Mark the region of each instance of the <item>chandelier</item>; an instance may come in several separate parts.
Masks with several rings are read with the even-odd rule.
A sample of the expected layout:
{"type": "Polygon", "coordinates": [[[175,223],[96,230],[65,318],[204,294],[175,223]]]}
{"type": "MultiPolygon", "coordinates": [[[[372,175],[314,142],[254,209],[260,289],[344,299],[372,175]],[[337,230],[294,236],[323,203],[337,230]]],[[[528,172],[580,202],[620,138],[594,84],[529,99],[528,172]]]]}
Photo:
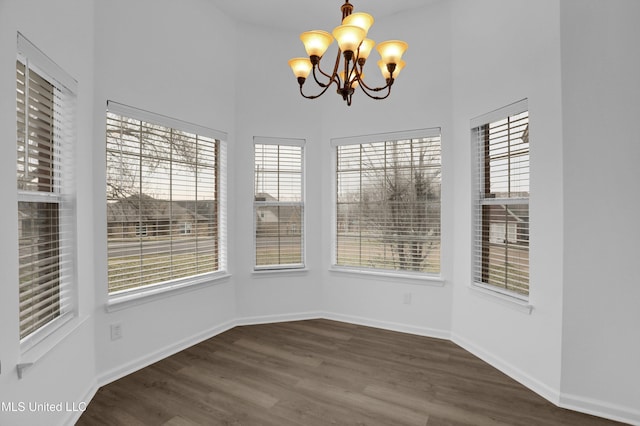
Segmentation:
{"type": "Polygon", "coordinates": [[[401,58],[408,46],[406,42],[398,40],[392,40],[379,43],[376,48],[381,57],[378,62],[378,66],[386,83],[384,86],[372,88],[365,83],[363,69],[366,61],[375,44],[373,40],[366,38],[368,31],[375,19],[368,13],[353,13],[353,5],[346,0],[341,7],[342,15],[342,25],[335,28],[331,34],[325,31],[317,30],[304,32],[300,36],[309,58],[293,58],[288,62],[299,84],[301,96],[308,99],[314,99],[323,95],[332,84],[337,85],[337,93],[351,106],[353,92],[358,86],[370,98],[380,100],[388,97],[395,79],[406,64],[401,58]],[[338,45],[338,52],[333,69],[330,73],[323,71],[320,65],[321,59],[335,38],[338,45]],[[306,95],[302,89],[309,74],[313,74],[313,78],[321,89],[319,93],[314,95],[306,95]],[[340,65],[343,57],[344,63],[340,65]]]}

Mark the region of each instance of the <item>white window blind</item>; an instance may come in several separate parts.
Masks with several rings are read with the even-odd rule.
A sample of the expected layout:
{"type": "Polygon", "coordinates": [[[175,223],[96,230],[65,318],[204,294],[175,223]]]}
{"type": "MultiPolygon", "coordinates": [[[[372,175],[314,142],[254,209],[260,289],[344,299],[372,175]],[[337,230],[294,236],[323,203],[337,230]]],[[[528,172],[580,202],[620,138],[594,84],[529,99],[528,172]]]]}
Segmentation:
{"type": "Polygon", "coordinates": [[[476,158],[474,234],[474,283],[526,300],[529,293],[529,127],[529,119],[526,99],[494,112],[489,116],[480,117],[474,120],[472,132],[476,158]]]}
{"type": "Polygon", "coordinates": [[[41,340],[75,314],[76,300],[76,280],[75,193],[74,166],[76,82],[20,34],[18,34],[18,58],[16,62],[17,161],[19,280],[19,305],[21,346],[27,348],[41,340]]]}
{"type": "Polygon", "coordinates": [[[254,219],[255,269],[304,268],[304,140],[298,140],[255,137],[254,142],[254,219]]]}
{"type": "Polygon", "coordinates": [[[225,247],[226,232],[223,199],[225,173],[223,169],[225,150],[224,143],[215,137],[224,133],[210,129],[173,119],[110,102],[108,106],[106,134],[107,176],[108,283],[110,294],[155,285],[169,285],[177,281],[224,270],[226,266],[225,247]]]}
{"type": "Polygon", "coordinates": [[[375,270],[400,271],[436,275],[440,273],[441,148],[440,129],[424,129],[416,131],[372,136],[333,141],[336,151],[336,213],[334,253],[334,265],[341,267],[375,270]]]}

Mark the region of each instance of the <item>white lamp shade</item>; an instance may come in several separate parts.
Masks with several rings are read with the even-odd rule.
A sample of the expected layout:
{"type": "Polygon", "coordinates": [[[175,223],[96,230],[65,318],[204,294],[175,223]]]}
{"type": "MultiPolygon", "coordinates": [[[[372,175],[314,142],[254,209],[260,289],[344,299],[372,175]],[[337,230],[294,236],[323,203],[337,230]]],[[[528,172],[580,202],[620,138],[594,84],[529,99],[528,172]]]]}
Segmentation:
{"type": "Polygon", "coordinates": [[[357,26],[365,30],[365,36],[368,31],[374,22],[374,17],[367,13],[354,13],[347,16],[343,19],[342,24],[345,25],[352,25],[357,26]]]}
{"type": "Polygon", "coordinates": [[[371,40],[372,39],[365,38],[359,48],[358,57],[358,58],[363,59],[367,59],[371,51],[375,45],[375,41],[371,40]]]}
{"type": "MultiPolygon", "coordinates": [[[[377,64],[378,64],[379,67],[383,77],[385,80],[390,78],[390,73],[387,68],[387,64],[382,60],[379,60],[377,64]]],[[[396,62],[396,67],[393,73],[393,77],[395,80],[399,74],[401,70],[405,67],[406,63],[404,60],[400,60],[397,64],[396,62]]]]}
{"type": "Polygon", "coordinates": [[[333,41],[332,35],[325,31],[319,30],[312,31],[308,31],[301,34],[300,37],[305,47],[306,52],[310,56],[314,56],[322,57],[330,45],[333,41]]]}
{"type": "Polygon", "coordinates": [[[398,64],[402,56],[408,47],[408,45],[406,42],[398,40],[390,40],[378,44],[376,48],[380,55],[382,60],[385,64],[392,63],[398,64]]]}
{"type": "Polygon", "coordinates": [[[312,66],[311,61],[307,58],[293,58],[288,61],[288,63],[296,77],[301,77],[306,79],[312,70],[312,66]]]}
{"type": "Polygon", "coordinates": [[[365,37],[366,33],[365,30],[360,27],[352,25],[342,25],[337,27],[333,30],[333,34],[338,44],[340,49],[344,52],[348,51],[355,52],[365,37]]]}

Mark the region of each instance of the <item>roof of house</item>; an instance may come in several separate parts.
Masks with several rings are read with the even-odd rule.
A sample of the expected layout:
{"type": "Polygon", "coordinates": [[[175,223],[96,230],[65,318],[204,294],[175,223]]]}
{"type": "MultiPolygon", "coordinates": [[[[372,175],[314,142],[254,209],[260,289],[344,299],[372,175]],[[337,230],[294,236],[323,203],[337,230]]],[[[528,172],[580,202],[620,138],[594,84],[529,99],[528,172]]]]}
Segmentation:
{"type": "Polygon", "coordinates": [[[196,212],[197,206],[195,201],[174,201],[157,199],[145,194],[135,194],[113,202],[107,203],[107,218],[108,222],[126,222],[151,221],[170,221],[171,219],[188,217],[200,221],[206,221],[207,217],[196,212]],[[189,205],[194,208],[188,208],[189,205]]]}

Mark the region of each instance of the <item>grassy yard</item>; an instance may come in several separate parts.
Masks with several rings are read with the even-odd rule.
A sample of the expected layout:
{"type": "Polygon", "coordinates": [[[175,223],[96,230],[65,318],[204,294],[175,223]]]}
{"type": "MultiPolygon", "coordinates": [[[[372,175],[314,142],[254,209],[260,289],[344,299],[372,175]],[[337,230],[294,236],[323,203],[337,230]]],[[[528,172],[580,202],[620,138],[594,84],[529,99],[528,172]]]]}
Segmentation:
{"type": "Polygon", "coordinates": [[[214,272],[217,268],[217,260],[212,253],[200,254],[177,254],[172,255],[166,254],[149,254],[142,257],[138,256],[127,256],[109,260],[108,270],[109,292],[124,290],[135,287],[158,283],[171,280],[208,272],[214,272]]]}
{"type": "MultiPolygon", "coordinates": [[[[355,238],[341,235],[338,239],[337,254],[337,261],[338,265],[349,266],[357,266],[377,269],[398,270],[403,269],[397,254],[391,244],[385,243],[379,238],[368,237],[359,237],[355,238]]],[[[417,265],[419,272],[438,274],[440,271],[440,247],[439,242],[433,241],[424,244],[428,247],[425,248],[426,257],[417,265]]]]}
{"type": "MultiPolygon", "coordinates": [[[[214,250],[203,254],[191,253],[179,254],[159,253],[140,255],[119,256],[110,258],[108,266],[109,292],[118,291],[141,286],[149,285],[217,270],[217,262],[214,250]]],[[[384,243],[378,239],[360,239],[340,238],[337,249],[339,265],[352,266],[391,270],[401,269],[396,255],[389,244],[384,243]]],[[[299,237],[276,242],[258,239],[255,256],[257,265],[299,264],[303,262],[301,244],[299,237]]],[[[436,274],[440,272],[440,247],[438,243],[431,243],[427,256],[420,264],[421,272],[436,274]]]]}

